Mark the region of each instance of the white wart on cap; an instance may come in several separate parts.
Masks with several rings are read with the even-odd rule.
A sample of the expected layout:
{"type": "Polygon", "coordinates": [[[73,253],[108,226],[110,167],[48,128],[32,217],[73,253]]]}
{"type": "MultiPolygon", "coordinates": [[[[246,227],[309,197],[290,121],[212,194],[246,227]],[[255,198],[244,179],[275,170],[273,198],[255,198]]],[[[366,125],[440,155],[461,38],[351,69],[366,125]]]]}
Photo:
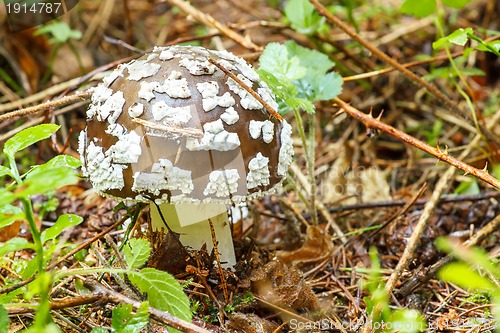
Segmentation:
{"type": "Polygon", "coordinates": [[[290,125],[273,117],[260,102],[239,84],[208,60],[214,60],[255,91],[264,102],[277,110],[277,105],[270,90],[251,67],[243,60],[225,51],[211,51],[200,47],[174,46],[170,47],[158,47],[138,59],[119,67],[94,89],[87,115],[87,129],[80,134],[79,151],[83,161],[84,171],[97,190],[105,195],[127,200],[143,200],[152,199],[159,203],[222,203],[239,202],[273,192],[282,181],[292,160],[293,152],[290,125]]]}

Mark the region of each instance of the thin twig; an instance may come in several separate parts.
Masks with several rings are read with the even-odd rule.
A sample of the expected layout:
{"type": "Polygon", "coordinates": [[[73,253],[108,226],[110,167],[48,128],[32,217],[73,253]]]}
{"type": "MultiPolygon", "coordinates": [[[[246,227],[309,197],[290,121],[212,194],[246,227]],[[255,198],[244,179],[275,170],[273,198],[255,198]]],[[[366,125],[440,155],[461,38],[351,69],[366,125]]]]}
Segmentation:
{"type": "Polygon", "coordinates": [[[353,117],[359,120],[369,129],[376,129],[387,133],[423,151],[428,153],[441,160],[459,169],[480,179],[498,189],[500,189],[500,181],[495,178],[488,173],[486,168],[482,170],[474,167],[452,156],[446,151],[431,146],[419,140],[414,137],[396,129],[393,127],[382,122],[378,118],[374,118],[369,114],[365,114],[338,98],[335,98],[334,101],[339,104],[343,110],[353,117]]]}
{"type": "Polygon", "coordinates": [[[211,233],[213,249],[213,252],[215,256],[217,263],[217,269],[220,280],[220,282],[223,292],[225,304],[229,303],[229,299],[228,288],[225,277],[220,258],[220,253],[218,247],[218,242],[217,240],[215,231],[212,220],[209,217],[208,221],[211,233]]]}
{"type": "Polygon", "coordinates": [[[131,121],[137,123],[146,127],[163,131],[167,133],[173,133],[178,134],[182,136],[197,137],[203,137],[203,131],[193,128],[182,128],[170,126],[162,125],[151,122],[137,118],[132,118],[131,121]]]}
{"type": "Polygon", "coordinates": [[[205,25],[219,30],[222,34],[245,47],[254,51],[261,51],[262,47],[259,46],[254,43],[248,38],[242,36],[236,32],[230,29],[225,25],[221,23],[208,14],[200,12],[200,11],[191,5],[188,1],[180,0],[166,0],[170,5],[179,7],[179,8],[197,21],[205,25]]]}
{"type": "Polygon", "coordinates": [[[208,58],[208,61],[213,64],[217,67],[232,79],[245,90],[260,103],[263,105],[265,109],[269,112],[270,116],[280,121],[284,120],[281,115],[258,95],[252,88],[248,86],[241,80],[235,75],[220,64],[212,58],[208,58]]]}
{"type": "MultiPolygon", "coordinates": [[[[94,295],[84,295],[76,297],[68,297],[61,299],[55,299],[50,302],[50,310],[57,310],[89,304],[102,301],[104,296],[100,295],[92,294],[94,295]]],[[[27,313],[35,312],[37,308],[25,307],[7,307],[9,315],[17,315],[27,313]]]]}
{"type": "Polygon", "coordinates": [[[22,109],[10,112],[0,116],[0,122],[1,122],[17,117],[36,114],[49,109],[54,108],[84,100],[90,97],[91,93],[92,92],[87,91],[83,92],[77,93],[76,94],[63,97],[59,99],[52,101],[43,103],[35,106],[22,109]]]}
{"type": "MultiPolygon", "coordinates": [[[[394,71],[397,68],[391,67],[373,71],[347,77],[343,77],[344,82],[357,80],[364,79],[384,74],[394,71]]],[[[444,54],[428,59],[410,62],[400,65],[406,68],[435,62],[440,61],[449,60],[448,55],[444,54]]],[[[462,52],[456,52],[451,55],[452,59],[460,56],[464,53],[462,52]]]]}
{"type": "MultiPolygon", "coordinates": [[[[74,87],[82,83],[82,77],[78,77],[52,86],[44,90],[32,95],[28,96],[25,98],[8,103],[2,104],[0,106],[0,113],[8,111],[17,109],[30,104],[35,103],[47,98],[51,98],[61,92],[64,91],[70,87],[74,87]]],[[[94,80],[99,80],[106,76],[108,73],[103,72],[101,73],[97,73],[91,78],[94,80]]],[[[82,76],[87,78],[87,75],[82,76]]]]}
{"type": "MultiPolygon", "coordinates": [[[[187,333],[211,333],[208,330],[173,316],[166,312],[150,307],[149,306],[148,311],[152,318],[162,323],[187,333]]],[[[135,310],[139,309],[141,305],[141,302],[130,298],[107,288],[98,282],[92,279],[86,279],[84,282],[84,286],[94,292],[112,302],[118,304],[131,304],[135,310]]]]}

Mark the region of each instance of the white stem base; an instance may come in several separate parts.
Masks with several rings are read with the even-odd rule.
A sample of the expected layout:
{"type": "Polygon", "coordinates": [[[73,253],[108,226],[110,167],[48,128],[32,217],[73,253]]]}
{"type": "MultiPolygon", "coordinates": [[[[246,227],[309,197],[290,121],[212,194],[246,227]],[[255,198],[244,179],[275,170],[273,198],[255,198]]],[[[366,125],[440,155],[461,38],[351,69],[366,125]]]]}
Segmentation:
{"type": "MultiPolygon", "coordinates": [[[[206,243],[209,254],[213,248],[212,236],[208,219],[210,219],[214,228],[221,263],[224,268],[233,268],[236,262],[230,224],[228,217],[226,205],[212,204],[195,205],[193,204],[162,204],[160,207],[162,214],[170,228],[175,232],[180,234],[180,240],[183,245],[188,246],[193,249],[198,250],[206,243]]],[[[158,230],[162,228],[166,229],[155,205],[151,205],[151,218],[153,229],[158,230]]]]}

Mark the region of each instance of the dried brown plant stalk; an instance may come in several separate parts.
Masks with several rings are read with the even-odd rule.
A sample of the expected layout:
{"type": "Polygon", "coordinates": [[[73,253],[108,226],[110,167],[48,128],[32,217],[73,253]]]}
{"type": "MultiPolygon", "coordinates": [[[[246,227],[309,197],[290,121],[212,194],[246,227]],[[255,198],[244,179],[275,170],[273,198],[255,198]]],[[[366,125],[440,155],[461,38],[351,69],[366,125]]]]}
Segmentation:
{"type": "Polygon", "coordinates": [[[239,85],[254,97],[257,101],[263,105],[265,109],[269,112],[270,116],[280,121],[284,120],[281,115],[258,95],[252,88],[248,86],[241,80],[235,75],[220,64],[212,58],[208,58],[208,61],[214,65],[222,71],[232,79],[239,85]]]}
{"type": "MultiPolygon", "coordinates": [[[[107,288],[99,282],[89,278],[84,281],[84,286],[89,289],[95,294],[100,295],[104,300],[119,304],[131,304],[135,310],[139,309],[141,302],[123,295],[113,290],[107,288]]],[[[207,330],[190,322],[185,321],[174,316],[166,312],[150,307],[148,311],[151,317],[160,322],[187,333],[211,333],[207,330]]]]}
{"type": "Polygon", "coordinates": [[[373,118],[371,114],[366,114],[360,111],[338,98],[333,99],[346,113],[359,120],[369,129],[379,130],[387,133],[421,150],[426,152],[443,161],[463,171],[467,174],[470,174],[498,189],[500,189],[500,181],[488,173],[486,167],[483,169],[478,169],[466,163],[459,160],[452,156],[448,152],[435,147],[433,147],[419,140],[414,137],[396,129],[393,127],[382,122],[377,118],[373,118]]]}
{"type": "Polygon", "coordinates": [[[91,93],[90,91],[86,91],[66,96],[59,99],[47,102],[31,107],[29,107],[10,112],[0,116],[0,122],[1,122],[18,117],[36,114],[42,112],[51,108],[54,108],[84,100],[90,97],[91,93]]]}
{"type": "Polygon", "coordinates": [[[167,0],[171,5],[179,7],[183,11],[194,18],[197,21],[205,25],[216,29],[229,38],[243,46],[253,51],[261,51],[262,47],[259,46],[254,43],[248,38],[242,36],[233,30],[232,30],[212,17],[210,14],[203,13],[191,5],[188,1],[180,0],[167,0]]]}

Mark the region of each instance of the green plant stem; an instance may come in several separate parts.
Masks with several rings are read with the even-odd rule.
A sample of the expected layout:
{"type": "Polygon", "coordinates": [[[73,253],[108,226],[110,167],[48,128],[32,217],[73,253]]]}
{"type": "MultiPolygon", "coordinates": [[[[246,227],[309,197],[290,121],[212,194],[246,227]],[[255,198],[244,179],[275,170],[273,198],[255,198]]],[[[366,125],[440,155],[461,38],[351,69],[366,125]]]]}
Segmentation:
{"type": "MultiPolygon", "coordinates": [[[[487,144],[487,139],[485,135],[482,130],[482,127],[479,123],[477,117],[477,113],[469,95],[463,90],[458,83],[453,80],[454,85],[459,93],[464,99],[469,109],[470,109],[471,117],[478,134],[480,135],[482,140],[487,144]]],[[[458,67],[450,51],[449,47],[446,43],[444,46],[445,52],[447,56],[451,66],[453,70],[459,79],[470,92],[471,88],[468,83],[463,76],[458,67]]],[[[436,28],[441,37],[445,37],[443,26],[441,21],[443,9],[438,11],[435,21],[436,28]]]]}
{"type": "Polygon", "coordinates": [[[299,109],[294,108],[293,112],[297,123],[298,130],[302,143],[306,158],[306,163],[308,171],[309,176],[310,188],[310,201],[308,204],[311,214],[312,224],[317,226],[318,222],[317,218],[316,197],[316,189],[314,173],[314,167],[315,149],[314,145],[315,135],[315,126],[314,115],[311,115],[310,131],[309,138],[307,137],[305,133],[303,120],[299,109]],[[312,143],[308,142],[311,141],[312,143]]]}
{"type": "Polygon", "coordinates": [[[36,225],[31,202],[28,198],[23,198],[19,199],[21,200],[23,206],[25,214],[35,246],[36,255],[36,259],[38,264],[38,272],[39,274],[43,272],[43,245],[41,240],[41,236],[37,226],[36,225]]]}

